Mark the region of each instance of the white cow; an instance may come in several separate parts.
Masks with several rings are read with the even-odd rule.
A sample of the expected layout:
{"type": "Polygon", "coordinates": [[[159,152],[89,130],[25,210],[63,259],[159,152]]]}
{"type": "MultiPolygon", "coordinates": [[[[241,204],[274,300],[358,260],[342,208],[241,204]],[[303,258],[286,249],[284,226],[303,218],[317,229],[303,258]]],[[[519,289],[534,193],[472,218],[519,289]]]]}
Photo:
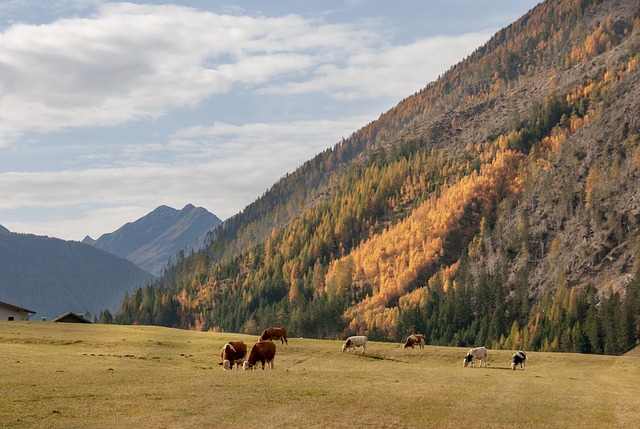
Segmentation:
{"type": "Polygon", "coordinates": [[[348,354],[350,349],[353,349],[355,353],[357,347],[362,347],[362,354],[364,354],[366,350],[367,340],[367,336],[352,336],[348,337],[342,347],[342,352],[345,352],[346,350],[348,354]]]}
{"type": "Polygon", "coordinates": [[[525,362],[527,358],[526,353],[523,351],[518,351],[513,355],[511,364],[512,370],[515,370],[517,365],[520,364],[522,370],[526,369],[525,368],[525,362]]]}
{"type": "Polygon", "coordinates": [[[475,366],[475,362],[480,360],[480,366],[486,366],[487,353],[487,349],[484,347],[475,347],[477,348],[470,349],[467,354],[463,361],[463,367],[467,367],[468,363],[471,362],[473,368],[475,366]]]}

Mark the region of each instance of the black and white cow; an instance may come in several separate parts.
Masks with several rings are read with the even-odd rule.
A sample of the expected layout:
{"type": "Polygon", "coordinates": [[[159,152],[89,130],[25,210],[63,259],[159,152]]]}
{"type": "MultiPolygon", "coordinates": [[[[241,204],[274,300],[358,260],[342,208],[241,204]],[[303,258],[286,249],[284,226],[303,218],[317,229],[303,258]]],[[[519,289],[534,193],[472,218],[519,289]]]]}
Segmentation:
{"type": "Polygon", "coordinates": [[[475,347],[477,348],[470,349],[467,354],[463,361],[463,367],[467,367],[467,365],[471,362],[472,367],[475,367],[475,362],[480,360],[480,366],[486,366],[487,353],[487,349],[484,347],[475,347]]]}
{"type": "Polygon", "coordinates": [[[512,370],[515,370],[517,365],[520,364],[522,370],[526,369],[525,368],[525,362],[527,358],[527,354],[523,351],[518,351],[513,355],[511,364],[512,370]]]}

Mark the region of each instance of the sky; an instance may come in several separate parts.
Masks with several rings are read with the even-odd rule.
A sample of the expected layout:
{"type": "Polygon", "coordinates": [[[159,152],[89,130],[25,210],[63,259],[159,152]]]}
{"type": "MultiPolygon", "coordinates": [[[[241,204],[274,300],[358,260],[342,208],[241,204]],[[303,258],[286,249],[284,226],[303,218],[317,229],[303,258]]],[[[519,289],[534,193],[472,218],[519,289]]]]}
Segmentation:
{"type": "Polygon", "coordinates": [[[11,231],[74,240],[99,237],[143,216],[163,204],[180,210],[187,204],[204,207],[223,220],[241,211],[282,177],[376,118],[432,81],[537,4],[538,0],[322,0],[225,1],[203,0],[125,2],[97,0],[1,0],[0,5],[0,224],[11,231]]]}

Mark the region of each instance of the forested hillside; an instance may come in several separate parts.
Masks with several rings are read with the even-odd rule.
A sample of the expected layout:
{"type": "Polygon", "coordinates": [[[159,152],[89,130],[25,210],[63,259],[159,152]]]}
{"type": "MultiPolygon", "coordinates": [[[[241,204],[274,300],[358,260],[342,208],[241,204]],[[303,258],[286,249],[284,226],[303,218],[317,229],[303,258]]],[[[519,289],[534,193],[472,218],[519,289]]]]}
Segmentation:
{"type": "Polygon", "coordinates": [[[374,339],[400,340],[413,331],[423,332],[431,344],[619,354],[636,344],[640,331],[640,194],[640,4],[635,0],[546,0],[419,92],[280,180],[268,192],[213,232],[206,250],[182,259],[161,279],[125,298],[115,320],[119,323],[153,323],[185,328],[255,333],[272,324],[287,327],[293,336],[336,337],[358,333],[374,339]]]}

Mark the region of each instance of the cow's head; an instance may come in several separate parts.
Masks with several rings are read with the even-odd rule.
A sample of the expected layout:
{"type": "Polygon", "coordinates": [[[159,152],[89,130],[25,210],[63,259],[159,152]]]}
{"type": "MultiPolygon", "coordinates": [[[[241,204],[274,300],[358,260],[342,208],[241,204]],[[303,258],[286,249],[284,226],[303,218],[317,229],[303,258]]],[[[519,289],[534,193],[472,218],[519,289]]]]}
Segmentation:
{"type": "Polygon", "coordinates": [[[220,366],[221,364],[224,370],[228,370],[232,369],[232,367],[231,362],[227,359],[226,358],[223,362],[219,363],[220,366]]]}
{"type": "Polygon", "coordinates": [[[347,339],[345,343],[343,344],[342,349],[343,353],[349,346],[350,348],[352,341],[351,343],[351,339],[347,339]]]}
{"type": "Polygon", "coordinates": [[[235,354],[237,352],[231,343],[228,343],[224,345],[221,352],[221,356],[223,360],[228,358],[229,354],[231,353],[235,354]]]}
{"type": "Polygon", "coordinates": [[[248,361],[244,361],[243,365],[243,369],[246,370],[254,369],[254,365],[250,364],[251,363],[247,360],[248,361]]]}
{"type": "Polygon", "coordinates": [[[463,367],[465,367],[466,368],[470,361],[471,362],[473,360],[473,356],[470,353],[466,355],[466,356],[463,360],[463,367]]]}

